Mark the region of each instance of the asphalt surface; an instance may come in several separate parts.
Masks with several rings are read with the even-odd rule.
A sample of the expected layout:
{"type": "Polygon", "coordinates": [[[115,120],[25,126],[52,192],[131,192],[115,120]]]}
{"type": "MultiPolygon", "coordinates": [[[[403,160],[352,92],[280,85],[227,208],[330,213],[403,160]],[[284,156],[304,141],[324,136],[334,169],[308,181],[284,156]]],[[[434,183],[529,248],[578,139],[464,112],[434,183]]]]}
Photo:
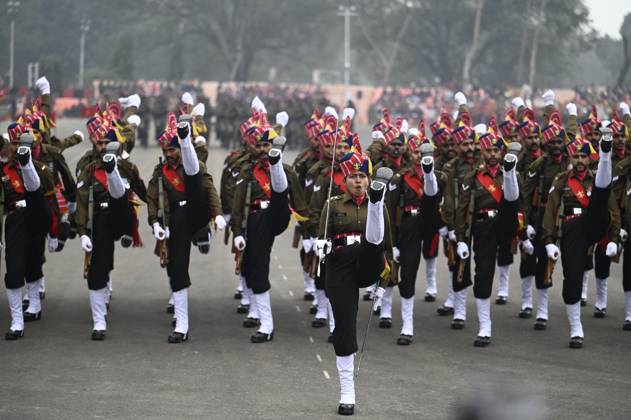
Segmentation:
{"type": "MultiPolygon", "coordinates": [[[[142,208],[141,234],[146,246],[136,249],[116,249],[113,298],[110,309],[107,338],[103,343],[90,341],[91,323],[87,286],[82,277],[82,254],[78,240],[70,242],[62,253],[48,255],[45,270],[47,288],[42,321],[26,324],[25,337],[17,342],[0,341],[0,419],[164,419],[169,418],[218,419],[335,418],[339,392],[333,347],[326,342],[328,330],[310,328],[309,302],[302,301],[303,281],[296,250],[291,248],[291,228],[277,238],[273,252],[271,274],[275,341],[256,345],[249,342],[252,331],[241,327],[243,317],[235,311],[238,302],[231,297],[237,284],[232,257],[220,234],[214,237],[209,255],[202,255],[193,247],[190,272],[193,284],[189,291],[190,341],[179,345],[167,344],[166,339],[171,330],[171,317],[165,311],[169,290],[166,274],[152,252],[154,241],[142,208]]],[[[438,265],[439,300],[435,303],[423,303],[424,266],[419,273],[415,314],[415,342],[409,347],[396,346],[400,325],[399,292],[395,292],[393,329],[379,329],[373,317],[357,388],[356,418],[370,419],[397,418],[432,419],[455,418],[456,409],[465,403],[486,401],[478,392],[490,389],[491,408],[513,398],[543,412],[541,419],[631,419],[631,363],[631,333],[621,330],[624,312],[620,265],[613,265],[609,288],[608,316],[604,319],[592,318],[594,286],[590,280],[589,305],[582,311],[586,337],[584,350],[568,349],[569,330],[560,294],[561,282],[558,269],[551,294],[549,330],[542,332],[532,330],[533,320],[518,319],[520,289],[517,265],[512,266],[509,303],[504,306],[492,305],[493,344],[482,350],[472,346],[477,330],[474,299],[469,291],[467,326],[462,332],[449,329],[450,317],[438,317],[435,311],[447,294],[447,269],[443,256],[438,265]]],[[[146,182],[159,155],[158,148],[136,149],[132,156],[146,182]]],[[[208,165],[217,183],[226,150],[212,149],[208,165]]],[[[65,153],[71,166],[89,148],[85,142],[65,153]]],[[[10,327],[9,307],[4,297],[0,301],[0,327],[10,327]]],[[[370,309],[367,303],[360,305],[359,322],[361,340],[370,309]]],[[[60,135],[72,133],[74,121],[60,123],[60,135]]],[[[507,414],[496,418],[519,418],[511,407],[507,414]]],[[[284,161],[291,162],[296,153],[287,152],[284,161]]]]}

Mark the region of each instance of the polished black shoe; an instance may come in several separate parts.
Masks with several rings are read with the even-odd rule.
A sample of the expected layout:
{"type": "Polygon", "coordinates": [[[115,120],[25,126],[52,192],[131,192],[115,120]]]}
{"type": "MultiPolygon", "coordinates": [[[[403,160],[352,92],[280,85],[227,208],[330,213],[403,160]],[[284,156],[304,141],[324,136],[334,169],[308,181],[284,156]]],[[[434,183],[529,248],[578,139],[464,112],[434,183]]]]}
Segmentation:
{"type": "Polygon", "coordinates": [[[249,311],[250,305],[239,304],[236,310],[237,313],[240,314],[247,314],[249,311]]]}
{"type": "Polygon", "coordinates": [[[465,325],[465,321],[462,319],[453,319],[451,324],[451,328],[455,330],[460,330],[464,329],[465,325]]]}
{"type": "Polygon", "coordinates": [[[583,337],[579,337],[578,336],[574,337],[571,337],[571,339],[569,343],[569,347],[573,349],[579,349],[583,347],[583,337]]]}
{"type": "Polygon", "coordinates": [[[454,311],[454,308],[443,305],[436,309],[438,315],[441,316],[446,316],[453,315],[454,311]]]}
{"type": "Polygon", "coordinates": [[[242,297],[242,292],[238,290],[236,291],[235,292],[233,298],[236,299],[240,300],[242,297]]]}
{"type": "Polygon", "coordinates": [[[626,331],[631,331],[631,321],[627,320],[625,320],[623,324],[623,325],[622,329],[626,331]]]}
{"type": "Polygon", "coordinates": [[[334,341],[334,337],[332,333],[330,333],[327,340],[329,344],[330,343],[333,343],[334,341]]]}
{"type": "Polygon", "coordinates": [[[505,305],[507,302],[507,297],[505,296],[498,296],[495,301],[495,304],[500,305],[505,305]]]}
{"type": "Polygon", "coordinates": [[[243,327],[247,328],[251,328],[258,327],[260,324],[260,320],[256,318],[252,318],[248,317],[243,322],[243,327]]]}
{"type": "Polygon", "coordinates": [[[426,293],[424,297],[424,301],[427,302],[435,302],[436,300],[436,299],[435,295],[429,294],[431,293],[426,293]]]}
{"type": "Polygon", "coordinates": [[[606,314],[606,308],[601,309],[596,307],[595,308],[593,316],[596,318],[605,318],[606,314]]]}
{"type": "Polygon", "coordinates": [[[262,343],[266,342],[274,340],[273,339],[273,332],[269,334],[263,333],[258,331],[253,335],[251,337],[251,342],[254,343],[262,343]]]}
{"type": "Polygon", "coordinates": [[[322,318],[316,318],[312,320],[311,326],[314,328],[321,328],[325,326],[327,320],[322,318]]]}
{"type": "Polygon", "coordinates": [[[390,318],[380,318],[379,327],[379,328],[383,328],[388,329],[392,327],[392,319],[390,318]]]}
{"type": "Polygon", "coordinates": [[[174,314],[174,305],[170,304],[167,306],[166,313],[170,314],[174,314]]]}
{"type": "Polygon", "coordinates": [[[12,330],[10,329],[5,335],[5,340],[12,341],[18,340],[18,339],[23,337],[24,335],[24,331],[22,330],[12,330]]]}
{"type": "Polygon", "coordinates": [[[91,337],[92,340],[97,341],[101,341],[105,340],[106,335],[106,331],[104,330],[93,330],[91,337]]]}
{"type": "Polygon", "coordinates": [[[587,301],[586,299],[582,299],[581,297],[581,307],[585,307],[587,305],[587,301]]]}
{"type": "Polygon", "coordinates": [[[532,317],[532,308],[528,307],[521,309],[521,310],[518,315],[519,318],[524,319],[528,319],[532,317]]]}
{"type": "Polygon", "coordinates": [[[40,291],[39,294],[40,300],[44,300],[45,298],[45,291],[40,291]]]}
{"type": "Polygon", "coordinates": [[[474,342],[474,346],[477,347],[486,347],[490,345],[491,341],[491,337],[484,337],[478,336],[474,342]]]}
{"type": "Polygon", "coordinates": [[[534,329],[540,331],[546,330],[547,328],[547,320],[542,318],[537,318],[535,323],[534,325],[534,329]]]}
{"type": "Polygon", "coordinates": [[[372,293],[367,291],[367,292],[364,293],[362,299],[363,297],[363,301],[372,301],[373,299],[373,295],[372,293]]]}
{"type": "Polygon", "coordinates": [[[373,315],[375,315],[379,316],[381,313],[381,306],[377,307],[374,311],[373,309],[373,315]]]}
{"type": "Polygon", "coordinates": [[[188,333],[185,334],[178,332],[173,331],[170,335],[169,334],[168,339],[167,338],[168,343],[181,343],[187,341],[189,337],[188,333]]]}
{"type": "Polygon", "coordinates": [[[30,322],[34,321],[41,320],[42,316],[42,312],[33,313],[27,312],[25,311],[23,314],[24,321],[26,322],[30,322]]]}
{"type": "Polygon", "coordinates": [[[315,315],[317,312],[317,305],[312,305],[309,309],[309,313],[313,315],[315,315]]]}
{"type": "Polygon", "coordinates": [[[413,336],[404,334],[400,334],[400,335],[397,340],[397,345],[409,345],[411,344],[413,340],[413,336]]]}
{"type": "Polygon", "coordinates": [[[306,301],[314,301],[315,298],[313,294],[311,293],[305,293],[303,297],[303,300],[306,301]]]}
{"type": "Polygon", "coordinates": [[[354,404],[339,404],[338,410],[338,414],[343,415],[349,415],[349,416],[354,414],[354,404]]]}

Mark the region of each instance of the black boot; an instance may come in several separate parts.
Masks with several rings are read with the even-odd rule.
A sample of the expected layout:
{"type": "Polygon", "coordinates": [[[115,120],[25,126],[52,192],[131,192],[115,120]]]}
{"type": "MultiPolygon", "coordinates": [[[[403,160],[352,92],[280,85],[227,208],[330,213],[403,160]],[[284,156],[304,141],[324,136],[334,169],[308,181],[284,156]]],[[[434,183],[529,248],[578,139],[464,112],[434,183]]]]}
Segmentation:
{"type": "Polygon", "coordinates": [[[486,347],[490,345],[491,341],[491,337],[484,337],[478,336],[474,342],[474,346],[477,347],[486,347]]]}
{"type": "Polygon", "coordinates": [[[353,415],[354,413],[354,404],[340,404],[338,408],[338,414],[343,415],[353,415]]]}
{"type": "Polygon", "coordinates": [[[446,316],[453,315],[454,311],[453,307],[450,307],[443,305],[436,309],[438,315],[441,316],[446,316]]]}
{"type": "Polygon", "coordinates": [[[594,312],[593,316],[596,318],[605,318],[606,314],[606,308],[603,308],[601,309],[597,307],[596,306],[594,312]]]}
{"type": "Polygon", "coordinates": [[[314,328],[321,328],[325,326],[327,320],[322,318],[316,318],[312,320],[311,326],[314,328]]]}
{"type": "Polygon", "coordinates": [[[240,314],[246,314],[250,311],[249,310],[250,305],[239,304],[237,308],[236,312],[240,314]]]}
{"type": "Polygon", "coordinates": [[[631,331],[631,321],[627,320],[625,320],[623,324],[623,325],[622,329],[626,331],[631,331]]]}
{"type": "Polygon", "coordinates": [[[168,304],[167,308],[166,309],[166,313],[170,314],[174,314],[174,305],[172,304],[168,304]]]}
{"type": "Polygon", "coordinates": [[[506,305],[507,301],[507,297],[503,296],[498,296],[495,301],[495,304],[500,305],[506,305]]]}
{"type": "Polygon", "coordinates": [[[397,345],[409,345],[411,344],[413,340],[413,336],[412,335],[400,334],[400,335],[397,340],[397,345]]]}
{"type": "Polygon", "coordinates": [[[532,317],[532,308],[528,307],[524,308],[523,308],[518,315],[519,318],[524,319],[528,319],[532,317]]]}
{"type": "Polygon", "coordinates": [[[247,328],[251,328],[258,327],[260,324],[260,320],[256,318],[252,318],[248,317],[243,322],[243,327],[247,328]]]}
{"type": "Polygon", "coordinates": [[[173,331],[168,337],[168,343],[181,343],[187,341],[189,337],[188,333],[185,334],[178,332],[173,331]]]}
{"type": "Polygon", "coordinates": [[[101,341],[105,340],[106,335],[106,331],[104,330],[93,330],[91,337],[92,340],[97,341],[101,341]]]}
{"type": "Polygon", "coordinates": [[[242,297],[242,291],[236,290],[233,297],[235,298],[233,299],[237,299],[240,300],[242,297]]]}
{"type": "Polygon", "coordinates": [[[537,318],[535,323],[534,325],[534,329],[540,331],[546,330],[547,328],[547,320],[542,318],[537,318]]]}
{"type": "Polygon", "coordinates": [[[572,337],[569,343],[569,347],[573,349],[579,349],[583,347],[583,337],[581,337],[575,336],[577,337],[572,337]]]}
{"type": "Polygon", "coordinates": [[[22,330],[14,330],[10,329],[5,335],[5,340],[12,341],[18,340],[18,339],[23,337],[24,335],[24,331],[22,330]]]}
{"type": "Polygon", "coordinates": [[[379,328],[383,328],[388,329],[392,327],[392,319],[390,318],[380,318],[379,327],[379,328]]]}
{"type": "Polygon", "coordinates": [[[40,311],[36,313],[31,313],[26,311],[23,313],[24,321],[26,322],[30,322],[34,321],[41,320],[42,314],[42,312],[40,311]]]}
{"type": "Polygon", "coordinates": [[[314,301],[315,298],[313,294],[311,293],[304,293],[303,300],[306,301],[314,301]]]}
{"type": "Polygon", "coordinates": [[[431,293],[426,293],[424,297],[424,301],[427,302],[435,302],[436,298],[435,295],[429,294],[431,293]]]}
{"type": "Polygon", "coordinates": [[[273,339],[273,332],[268,334],[257,331],[252,337],[251,335],[251,342],[254,343],[262,343],[270,341],[274,340],[273,339]]]}
{"type": "Polygon", "coordinates": [[[464,329],[465,325],[465,321],[462,319],[453,319],[451,324],[451,328],[455,330],[460,330],[464,329]]]}

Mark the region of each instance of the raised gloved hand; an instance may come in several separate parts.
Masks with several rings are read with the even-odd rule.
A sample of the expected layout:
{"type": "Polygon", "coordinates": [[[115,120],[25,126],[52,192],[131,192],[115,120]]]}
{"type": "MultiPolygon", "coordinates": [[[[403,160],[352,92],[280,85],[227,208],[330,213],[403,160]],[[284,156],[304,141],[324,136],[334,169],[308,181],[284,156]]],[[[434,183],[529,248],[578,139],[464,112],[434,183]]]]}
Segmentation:
{"type": "Polygon", "coordinates": [[[289,117],[288,113],[284,111],[283,111],[276,114],[276,124],[278,124],[282,126],[282,127],[286,127],[289,117]]]}
{"type": "Polygon", "coordinates": [[[49,235],[47,244],[48,248],[48,251],[51,253],[57,252],[59,244],[58,239],[59,238],[50,237],[49,235]]]}
{"type": "Polygon", "coordinates": [[[448,239],[453,242],[456,242],[456,237],[455,232],[454,230],[450,230],[448,233],[448,239]]]}
{"type": "Polygon", "coordinates": [[[215,218],[215,224],[217,228],[217,229],[221,231],[225,229],[227,225],[227,223],[223,216],[221,215],[217,215],[215,218]]]}
{"type": "Polygon", "coordinates": [[[312,248],[313,249],[315,238],[303,238],[302,240],[302,244],[304,252],[307,253],[311,252],[312,248]]]}
{"type": "Polygon", "coordinates": [[[35,87],[39,90],[42,95],[45,95],[50,94],[50,84],[46,77],[44,76],[40,78],[35,82],[35,87]]]}
{"type": "Polygon", "coordinates": [[[114,170],[116,167],[116,155],[112,154],[113,153],[109,153],[104,155],[102,160],[103,162],[103,167],[107,173],[111,174],[114,170]]]}
{"type": "Polygon", "coordinates": [[[179,139],[182,140],[186,139],[190,134],[190,124],[187,122],[179,122],[177,125],[177,131],[179,139]]]}
{"type": "Polygon", "coordinates": [[[534,251],[534,247],[530,239],[527,239],[521,242],[521,247],[523,251],[526,255],[532,255],[534,251]]]}
{"type": "Polygon", "coordinates": [[[375,311],[381,306],[381,302],[383,297],[385,293],[385,289],[382,287],[377,287],[375,291],[374,290],[373,307],[373,311],[375,311]]]}
{"type": "Polygon", "coordinates": [[[193,107],[192,112],[193,117],[198,116],[204,117],[205,115],[205,106],[203,103],[199,103],[193,107]]]}
{"type": "Polygon", "coordinates": [[[469,250],[468,245],[464,242],[458,242],[457,245],[457,253],[459,257],[459,258],[464,260],[468,258],[469,258],[469,250]]]}
{"type": "Polygon", "coordinates": [[[566,105],[566,109],[569,115],[573,116],[577,116],[577,106],[573,103],[569,103],[566,105]]]}
{"type": "Polygon", "coordinates": [[[622,102],[619,104],[619,109],[622,115],[631,114],[628,103],[622,102]]]}
{"type": "Polygon", "coordinates": [[[181,102],[185,104],[190,105],[192,106],[194,102],[192,95],[188,92],[184,92],[181,97],[181,102]]]}
{"type": "Polygon", "coordinates": [[[141,119],[138,115],[134,114],[130,116],[127,119],[128,124],[133,125],[137,126],[135,127],[140,127],[141,123],[141,119]]]}
{"type": "Polygon", "coordinates": [[[559,258],[560,254],[559,248],[554,244],[547,244],[545,247],[547,255],[549,258],[555,261],[559,258]]]}
{"type": "Polygon", "coordinates": [[[166,232],[158,222],[154,222],[152,226],[153,228],[153,233],[155,238],[160,241],[166,239],[166,232]]]}
{"type": "Polygon", "coordinates": [[[606,247],[605,254],[609,257],[611,258],[617,255],[618,249],[618,245],[614,242],[609,242],[606,247]]]}
{"type": "Polygon", "coordinates": [[[83,132],[79,130],[75,130],[73,133],[73,135],[80,137],[80,141],[78,142],[82,142],[84,140],[84,136],[83,132]]]}
{"type": "Polygon", "coordinates": [[[516,110],[523,106],[525,106],[524,100],[520,97],[515,97],[511,102],[513,106],[515,109],[516,110]]]}
{"type": "Polygon", "coordinates": [[[398,247],[393,247],[392,250],[393,258],[394,262],[399,263],[400,255],[400,251],[398,247]]]}
{"type": "Polygon", "coordinates": [[[91,240],[88,236],[84,235],[81,235],[80,239],[81,243],[81,248],[82,248],[84,252],[92,252],[93,247],[92,244],[91,240]]]}
{"type": "Polygon", "coordinates": [[[526,229],[526,235],[529,240],[533,240],[534,239],[536,235],[536,231],[533,226],[529,224],[526,229]]]}
{"type": "Polygon", "coordinates": [[[554,91],[549,89],[542,95],[542,97],[545,106],[553,105],[555,100],[555,95],[554,91]]]}
{"type": "Polygon", "coordinates": [[[467,99],[464,93],[460,91],[454,95],[454,99],[455,101],[458,105],[459,106],[467,105],[467,99]]]}
{"type": "Polygon", "coordinates": [[[241,235],[240,235],[234,238],[234,245],[236,249],[240,251],[244,250],[246,246],[246,242],[244,237],[241,235]]]}

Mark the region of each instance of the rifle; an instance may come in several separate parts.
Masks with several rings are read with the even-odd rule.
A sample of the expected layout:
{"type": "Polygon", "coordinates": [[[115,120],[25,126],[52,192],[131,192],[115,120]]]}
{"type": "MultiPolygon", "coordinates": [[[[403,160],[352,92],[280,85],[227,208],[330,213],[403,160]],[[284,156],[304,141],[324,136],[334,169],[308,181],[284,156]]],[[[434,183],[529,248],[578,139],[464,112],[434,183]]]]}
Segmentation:
{"type": "MultiPolygon", "coordinates": [[[[89,188],[88,211],[88,219],[86,227],[91,241],[93,234],[93,223],[94,201],[94,197],[93,184],[91,183],[89,188]]],[[[83,274],[85,280],[86,278],[87,280],[91,262],[91,256],[92,252],[85,252],[84,259],[84,269],[83,274]]]]}
{"type": "MultiPolygon", "coordinates": [[[[158,216],[159,222],[163,225],[165,230],[168,228],[168,222],[166,216],[164,197],[163,176],[162,178],[163,161],[161,156],[159,162],[158,189],[158,216]]],[[[169,261],[167,237],[162,240],[157,240],[155,245],[154,254],[158,256],[160,260],[160,265],[162,268],[166,267],[169,261]]]]}
{"type": "MultiPolygon", "coordinates": [[[[465,241],[469,247],[471,243],[473,216],[475,209],[475,192],[470,190],[470,197],[469,204],[467,212],[467,218],[466,222],[467,226],[465,241]]],[[[465,268],[467,260],[465,259],[460,259],[459,264],[457,276],[457,283],[462,283],[465,268]]]]}
{"type": "Polygon", "coordinates": [[[224,245],[228,245],[230,236],[230,229],[231,228],[227,227],[226,228],[224,231],[224,237],[223,239],[224,245]]]}
{"type": "MultiPolygon", "coordinates": [[[[242,220],[241,227],[242,231],[247,235],[247,224],[249,216],[251,205],[252,182],[248,181],[246,188],[246,194],[245,198],[244,213],[242,220]]],[[[243,257],[243,251],[237,249],[235,253],[235,274],[239,275],[241,272],[241,265],[243,257]]]]}
{"type": "MultiPolygon", "coordinates": [[[[558,209],[555,222],[555,229],[556,237],[560,239],[562,235],[562,227],[561,222],[564,209],[564,203],[562,198],[558,209]]],[[[552,282],[552,277],[554,270],[554,268],[556,261],[548,257],[546,267],[544,279],[544,284],[549,286],[552,282]]]]}
{"type": "Polygon", "coordinates": [[[300,241],[301,234],[298,226],[295,226],[292,241],[292,248],[298,248],[300,241]]]}
{"type": "MultiPolygon", "coordinates": [[[[456,264],[456,258],[453,240],[452,242],[447,235],[444,239],[447,243],[447,253],[448,265],[452,270],[456,264]]],[[[454,211],[458,206],[458,191],[459,181],[457,177],[458,169],[458,160],[456,159],[454,166],[453,180],[454,202],[454,211]]]]}

